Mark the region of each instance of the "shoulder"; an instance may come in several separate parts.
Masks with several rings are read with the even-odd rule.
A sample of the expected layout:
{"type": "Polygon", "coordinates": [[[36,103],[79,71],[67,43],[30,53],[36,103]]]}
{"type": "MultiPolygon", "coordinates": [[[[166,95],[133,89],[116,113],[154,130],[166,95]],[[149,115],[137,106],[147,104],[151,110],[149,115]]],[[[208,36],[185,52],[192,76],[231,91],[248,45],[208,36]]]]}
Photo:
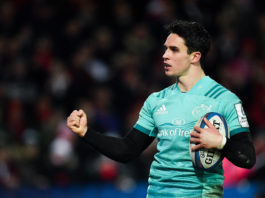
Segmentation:
{"type": "Polygon", "coordinates": [[[145,101],[144,105],[147,106],[154,107],[159,103],[162,101],[163,101],[174,92],[171,91],[174,90],[176,87],[176,85],[174,84],[167,87],[160,91],[151,93],[145,101]]]}
{"type": "Polygon", "coordinates": [[[217,97],[218,100],[223,102],[224,103],[229,103],[233,104],[237,103],[241,103],[241,100],[240,99],[236,94],[224,87],[222,88],[225,90],[222,95],[221,93],[219,97],[217,97]]]}
{"type": "Polygon", "coordinates": [[[232,102],[235,101],[240,101],[239,97],[234,93],[230,90],[225,87],[219,83],[212,79],[211,80],[211,85],[208,92],[205,95],[208,97],[225,102],[226,101],[232,102]]]}
{"type": "Polygon", "coordinates": [[[172,84],[174,85],[171,85],[167,87],[162,90],[157,92],[153,92],[149,97],[151,98],[155,98],[160,99],[165,98],[172,94],[172,91],[176,88],[176,84],[172,84]]]}
{"type": "Polygon", "coordinates": [[[236,101],[240,101],[239,97],[234,93],[230,90],[226,88],[221,85],[224,91],[223,94],[219,94],[221,95],[217,98],[220,100],[236,101]]]}

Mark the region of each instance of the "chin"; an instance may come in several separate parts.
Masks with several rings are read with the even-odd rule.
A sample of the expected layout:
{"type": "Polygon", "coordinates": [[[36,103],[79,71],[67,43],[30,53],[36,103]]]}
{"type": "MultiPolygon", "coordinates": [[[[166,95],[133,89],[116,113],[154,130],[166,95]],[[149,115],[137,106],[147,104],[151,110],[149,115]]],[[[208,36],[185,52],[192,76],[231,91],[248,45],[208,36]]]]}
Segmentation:
{"type": "Polygon", "coordinates": [[[177,76],[172,73],[173,72],[166,71],[165,70],[165,75],[169,77],[172,77],[177,76]]]}

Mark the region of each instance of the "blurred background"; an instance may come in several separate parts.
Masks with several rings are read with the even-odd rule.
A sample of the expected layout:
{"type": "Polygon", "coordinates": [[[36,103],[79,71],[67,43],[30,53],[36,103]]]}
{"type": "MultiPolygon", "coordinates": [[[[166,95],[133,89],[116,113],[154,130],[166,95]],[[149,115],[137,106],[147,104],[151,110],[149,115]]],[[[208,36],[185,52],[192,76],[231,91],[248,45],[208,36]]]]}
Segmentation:
{"type": "Polygon", "coordinates": [[[93,198],[118,197],[145,197],[149,167],[155,151],[155,145],[150,146],[137,160],[126,164],[117,163],[99,154],[70,132],[66,125],[66,119],[73,109],[84,109],[88,116],[89,125],[103,133],[115,136],[123,136],[136,122],[140,108],[148,95],[152,92],[160,90],[174,82],[165,77],[162,64],[163,43],[168,35],[162,27],[177,18],[198,21],[208,29],[212,36],[213,42],[205,67],[206,73],[229,89],[235,92],[242,100],[251,128],[257,155],[257,165],[250,170],[237,168],[224,159],[225,179],[225,197],[265,197],[265,40],[265,8],[263,0],[225,0],[216,2],[211,0],[146,0],[140,1],[118,0],[60,0],[56,1],[38,0],[0,0],[0,197],[89,197],[93,198]]]}

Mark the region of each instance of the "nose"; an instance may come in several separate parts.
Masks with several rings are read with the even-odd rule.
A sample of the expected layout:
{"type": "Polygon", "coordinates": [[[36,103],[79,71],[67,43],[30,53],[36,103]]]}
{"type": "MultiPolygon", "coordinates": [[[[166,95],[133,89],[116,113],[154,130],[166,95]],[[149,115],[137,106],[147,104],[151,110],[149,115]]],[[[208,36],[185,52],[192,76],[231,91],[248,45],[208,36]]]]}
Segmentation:
{"type": "Polygon", "coordinates": [[[168,59],[168,50],[166,49],[162,57],[164,58],[162,59],[168,59]]]}

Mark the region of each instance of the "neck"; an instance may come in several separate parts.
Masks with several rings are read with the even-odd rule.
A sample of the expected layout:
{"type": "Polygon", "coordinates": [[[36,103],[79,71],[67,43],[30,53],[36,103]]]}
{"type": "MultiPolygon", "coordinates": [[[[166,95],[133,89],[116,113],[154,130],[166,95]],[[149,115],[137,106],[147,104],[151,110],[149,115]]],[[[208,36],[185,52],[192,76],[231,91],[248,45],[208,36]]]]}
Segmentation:
{"type": "Polygon", "coordinates": [[[192,89],[193,86],[201,79],[205,76],[205,74],[203,70],[198,71],[200,72],[196,72],[192,74],[184,76],[177,77],[177,82],[179,89],[180,87],[181,92],[187,92],[192,89]]]}

